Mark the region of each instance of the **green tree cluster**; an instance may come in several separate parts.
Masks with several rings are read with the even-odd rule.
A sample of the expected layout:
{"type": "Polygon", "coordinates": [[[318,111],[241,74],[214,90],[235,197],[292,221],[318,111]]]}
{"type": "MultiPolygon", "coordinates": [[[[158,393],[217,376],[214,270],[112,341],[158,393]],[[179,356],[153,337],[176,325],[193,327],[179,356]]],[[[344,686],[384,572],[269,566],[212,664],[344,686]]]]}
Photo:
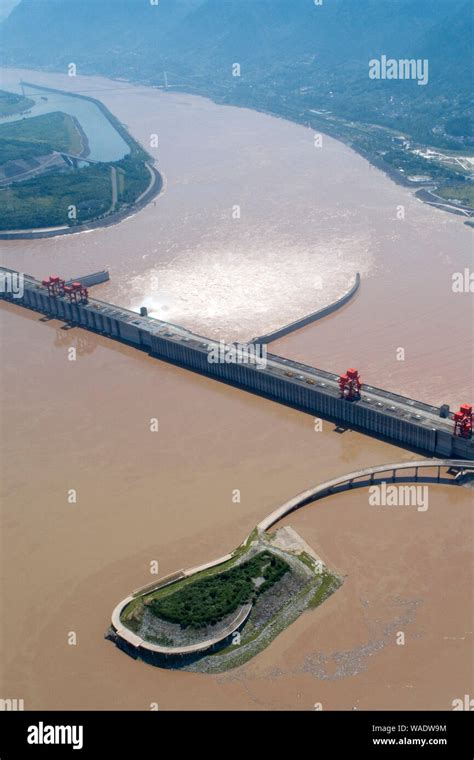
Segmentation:
{"type": "Polygon", "coordinates": [[[262,552],[250,560],[228,570],[189,584],[172,594],[161,599],[156,599],[151,602],[150,609],[158,617],[185,627],[199,628],[208,625],[213,625],[239,607],[264,593],[282,577],[289,569],[288,564],[271,552],[262,552]],[[264,581],[257,586],[254,582],[257,578],[264,581]]]}

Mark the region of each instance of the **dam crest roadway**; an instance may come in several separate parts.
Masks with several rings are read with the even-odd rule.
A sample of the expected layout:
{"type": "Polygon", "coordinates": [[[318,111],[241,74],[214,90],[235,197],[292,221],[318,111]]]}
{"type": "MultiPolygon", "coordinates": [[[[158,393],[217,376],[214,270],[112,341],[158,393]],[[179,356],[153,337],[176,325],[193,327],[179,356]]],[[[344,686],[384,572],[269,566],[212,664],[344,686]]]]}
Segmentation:
{"type": "Polygon", "coordinates": [[[0,297],[74,326],[81,327],[146,351],[152,356],[319,417],[335,421],[341,427],[354,429],[433,456],[474,460],[474,440],[472,436],[472,407],[466,404],[460,408],[466,412],[464,420],[471,425],[460,435],[456,426],[459,413],[453,414],[446,405],[438,407],[366,384],[358,387],[356,397],[346,398],[341,391],[341,380],[349,375],[339,375],[270,353],[266,354],[264,364],[244,347],[232,348],[235,358],[232,362],[210,362],[210,353],[222,350],[222,343],[196,334],[180,326],[151,317],[143,307],[140,315],[128,309],[88,297],[78,300],[52,288],[49,283],[0,266],[0,277],[4,283],[14,279],[23,283],[22,292],[14,294],[3,286],[0,297]]]}

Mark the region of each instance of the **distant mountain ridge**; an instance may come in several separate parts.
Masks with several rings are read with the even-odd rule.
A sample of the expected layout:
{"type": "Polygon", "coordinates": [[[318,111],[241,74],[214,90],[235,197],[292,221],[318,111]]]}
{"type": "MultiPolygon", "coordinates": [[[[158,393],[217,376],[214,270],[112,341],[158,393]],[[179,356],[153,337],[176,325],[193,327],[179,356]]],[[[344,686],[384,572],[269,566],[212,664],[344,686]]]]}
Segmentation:
{"type": "Polygon", "coordinates": [[[423,142],[448,146],[451,139],[445,128],[453,118],[465,126],[464,142],[469,145],[473,134],[468,115],[472,113],[472,0],[323,0],[321,7],[308,0],[161,0],[157,6],[137,0],[22,0],[0,27],[3,64],[65,71],[69,62],[75,62],[80,73],[122,77],[151,84],[163,84],[163,70],[167,70],[169,82],[223,101],[272,109],[275,100],[293,99],[296,109],[325,108],[342,117],[405,130],[423,142]],[[429,85],[423,88],[412,81],[373,81],[368,78],[368,61],[383,54],[395,58],[429,58],[429,85]],[[231,67],[236,61],[241,67],[241,77],[233,77],[231,67]]]}

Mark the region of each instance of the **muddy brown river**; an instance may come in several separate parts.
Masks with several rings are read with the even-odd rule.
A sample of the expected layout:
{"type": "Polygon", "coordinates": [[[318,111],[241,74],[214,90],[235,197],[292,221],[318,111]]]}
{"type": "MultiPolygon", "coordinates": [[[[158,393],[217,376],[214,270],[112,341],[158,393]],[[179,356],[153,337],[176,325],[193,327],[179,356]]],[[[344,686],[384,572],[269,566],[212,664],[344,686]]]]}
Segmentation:
{"type": "MultiPolygon", "coordinates": [[[[151,580],[149,562],[158,560],[161,574],[210,560],[235,548],[267,513],[304,488],[360,467],[416,458],[413,453],[351,431],[338,433],[329,421],[316,433],[312,417],[158,361],[138,351],[77,329],[69,331],[15,305],[2,304],[1,438],[2,442],[2,697],[24,698],[26,709],[148,709],[153,701],[163,709],[313,709],[318,702],[326,709],[450,709],[453,700],[472,692],[472,490],[430,485],[428,509],[370,506],[366,489],[330,497],[286,519],[330,566],[346,577],[342,588],[318,609],[307,611],[248,664],[219,676],[160,670],[129,658],[103,638],[114,605],[131,590],[151,580]],[[77,347],[77,361],[67,360],[70,346],[77,347]],[[150,432],[150,418],[158,418],[159,432],[150,432]],[[232,502],[233,489],[241,489],[241,503],[232,502]],[[78,492],[75,504],[67,499],[71,488],[78,492]],[[405,645],[396,644],[399,632],[405,633],[405,645]]],[[[459,403],[472,400],[472,294],[451,292],[451,274],[472,266],[471,232],[459,218],[426,207],[345,146],[327,137],[316,150],[310,129],[244,109],[219,106],[201,98],[99,79],[10,70],[3,72],[2,88],[15,89],[20,79],[98,96],[147,147],[151,133],[159,133],[158,165],[165,178],[165,190],[155,203],[115,227],[47,240],[2,242],[2,263],[37,276],[56,273],[69,277],[109,267],[112,281],[93,290],[95,296],[134,308],[147,304],[153,314],[209,335],[246,340],[331,302],[346,290],[358,270],[362,276],[361,292],[341,311],[274,344],[273,350],[337,372],[355,364],[366,381],[429,401],[459,403]],[[399,205],[405,208],[405,220],[396,219],[399,205]],[[396,360],[399,347],[405,348],[405,361],[396,360]],[[235,205],[240,206],[240,220],[231,217],[235,205]]]]}

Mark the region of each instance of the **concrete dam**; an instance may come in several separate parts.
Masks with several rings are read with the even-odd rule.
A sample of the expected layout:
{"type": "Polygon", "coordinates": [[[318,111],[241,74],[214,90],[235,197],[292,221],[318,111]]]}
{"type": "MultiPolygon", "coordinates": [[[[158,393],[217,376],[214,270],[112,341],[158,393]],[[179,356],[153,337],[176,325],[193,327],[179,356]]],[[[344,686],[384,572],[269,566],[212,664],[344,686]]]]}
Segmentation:
{"type": "Polygon", "coordinates": [[[474,459],[474,440],[470,429],[462,435],[456,433],[456,418],[446,405],[437,407],[365,384],[361,388],[357,398],[350,400],[341,396],[340,378],[336,374],[269,353],[264,362],[255,355],[239,348],[234,351],[230,360],[210,361],[210,354],[222,352],[222,343],[198,335],[182,327],[150,317],[143,308],[141,314],[92,298],[73,299],[71,293],[57,294],[46,284],[32,277],[1,267],[0,276],[3,282],[0,297],[16,304],[144,350],[153,356],[314,415],[406,447],[444,458],[474,459]],[[7,287],[20,278],[22,288],[7,287]]]}

